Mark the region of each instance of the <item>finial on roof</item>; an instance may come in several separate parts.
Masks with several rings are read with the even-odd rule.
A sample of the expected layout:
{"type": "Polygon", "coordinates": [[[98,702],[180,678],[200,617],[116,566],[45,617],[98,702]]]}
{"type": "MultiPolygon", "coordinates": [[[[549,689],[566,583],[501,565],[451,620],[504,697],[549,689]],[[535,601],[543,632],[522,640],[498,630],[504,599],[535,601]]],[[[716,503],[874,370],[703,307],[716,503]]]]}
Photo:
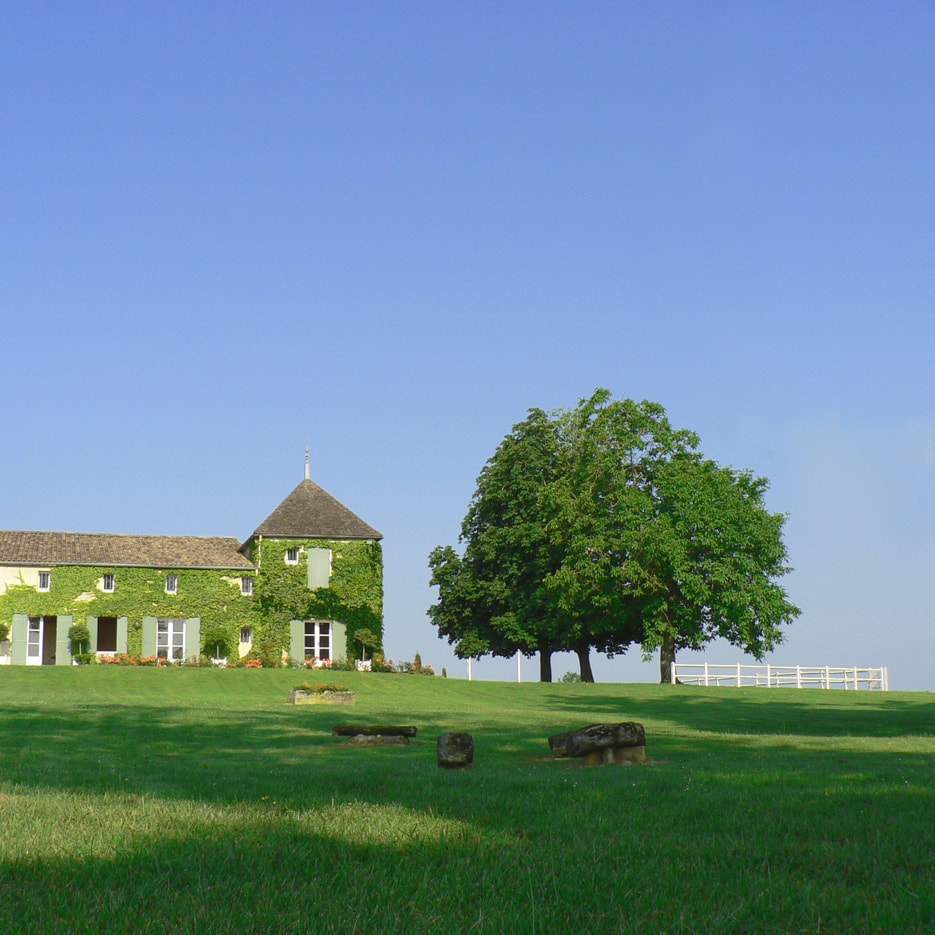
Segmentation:
{"type": "Polygon", "coordinates": [[[304,475],[306,480],[310,480],[310,474],[309,447],[306,447],[305,454],[305,460],[304,475]]]}

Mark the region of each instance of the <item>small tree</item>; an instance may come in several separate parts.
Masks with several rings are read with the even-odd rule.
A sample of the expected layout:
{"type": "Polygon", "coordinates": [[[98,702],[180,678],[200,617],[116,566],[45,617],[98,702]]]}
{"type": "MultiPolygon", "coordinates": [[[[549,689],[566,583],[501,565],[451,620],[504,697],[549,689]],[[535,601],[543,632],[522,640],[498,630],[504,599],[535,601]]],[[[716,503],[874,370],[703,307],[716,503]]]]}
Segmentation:
{"type": "Polygon", "coordinates": [[[70,642],[72,655],[77,656],[82,655],[87,653],[90,645],[90,631],[86,624],[80,623],[75,623],[69,628],[68,637],[70,642]]]}
{"type": "Polygon", "coordinates": [[[205,628],[202,639],[202,653],[216,659],[229,657],[230,653],[230,638],[228,628],[220,624],[213,624],[205,628]]]}
{"type": "Polygon", "coordinates": [[[379,647],[379,639],[370,629],[362,628],[355,632],[354,637],[361,645],[361,656],[362,660],[366,661],[366,649],[369,647],[372,651],[379,647]]]}

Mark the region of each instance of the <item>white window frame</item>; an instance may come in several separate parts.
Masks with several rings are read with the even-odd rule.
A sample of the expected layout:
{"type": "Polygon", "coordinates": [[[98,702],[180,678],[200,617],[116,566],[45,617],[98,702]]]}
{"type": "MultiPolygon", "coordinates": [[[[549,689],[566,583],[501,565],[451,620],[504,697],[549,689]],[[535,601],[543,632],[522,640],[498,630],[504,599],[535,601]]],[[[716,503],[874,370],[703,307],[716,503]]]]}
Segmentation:
{"type": "Polygon", "coordinates": [[[332,659],[334,628],[333,622],[329,620],[306,620],[304,636],[304,658],[332,659]],[[308,632],[311,627],[313,632],[308,632]]]}
{"type": "Polygon", "coordinates": [[[186,622],[184,618],[157,618],[157,657],[175,662],[184,662],[185,646],[185,638],[186,622]]]}
{"type": "Polygon", "coordinates": [[[241,594],[249,596],[253,594],[254,584],[254,579],[250,576],[241,576],[241,594]]]}
{"type": "Polygon", "coordinates": [[[165,593],[170,594],[178,594],[178,575],[173,573],[166,574],[165,585],[165,593]]]}
{"type": "Polygon", "coordinates": [[[52,576],[51,571],[38,571],[38,577],[37,590],[41,592],[47,592],[51,590],[52,582],[52,576]]]}
{"type": "Polygon", "coordinates": [[[240,638],[239,640],[241,644],[252,645],[253,641],[253,628],[248,626],[240,627],[240,638]]]}
{"type": "Polygon", "coordinates": [[[116,579],[114,573],[106,573],[102,575],[102,591],[106,593],[113,593],[115,590],[116,579]]]}
{"type": "Polygon", "coordinates": [[[299,564],[300,551],[300,547],[294,547],[286,550],[285,555],[285,563],[291,565],[295,565],[299,564]]]}
{"type": "Polygon", "coordinates": [[[42,661],[42,653],[45,619],[40,616],[29,616],[27,627],[27,642],[26,665],[41,665],[42,661]]]}

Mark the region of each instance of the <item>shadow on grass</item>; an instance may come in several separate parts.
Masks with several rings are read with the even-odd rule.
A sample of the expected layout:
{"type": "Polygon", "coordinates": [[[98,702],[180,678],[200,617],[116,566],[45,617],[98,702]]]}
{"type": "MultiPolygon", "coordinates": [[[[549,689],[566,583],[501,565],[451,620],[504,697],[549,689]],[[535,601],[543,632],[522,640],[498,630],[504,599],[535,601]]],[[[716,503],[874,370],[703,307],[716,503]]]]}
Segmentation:
{"type": "MultiPolygon", "coordinates": [[[[423,801],[422,792],[447,774],[436,766],[435,740],[453,725],[416,718],[420,733],[413,744],[402,747],[355,747],[331,737],[331,727],[338,722],[372,723],[372,718],[347,716],[342,709],[298,708],[217,711],[132,705],[92,705],[67,710],[23,705],[7,709],[0,723],[3,784],[81,792],[109,792],[222,802],[252,801],[265,794],[283,801],[309,802],[356,797],[369,801],[423,801]],[[418,795],[404,794],[410,781],[418,795]]],[[[925,704],[843,711],[822,699],[792,702],[738,697],[721,698],[677,688],[671,698],[654,695],[629,699],[615,695],[544,696],[538,721],[518,725],[514,713],[505,724],[488,715],[469,722],[469,714],[454,715],[453,724],[474,733],[476,776],[493,776],[499,782],[534,761],[539,769],[566,766],[568,761],[550,761],[548,734],[601,720],[640,720],[647,725],[649,757],[663,763],[693,764],[712,758],[757,758],[782,752],[798,758],[820,756],[823,737],[834,752],[847,737],[855,740],[853,752],[867,758],[888,756],[880,740],[924,735],[934,708],[925,704]]]]}
{"type": "MultiPolygon", "coordinates": [[[[470,686],[442,686],[401,714],[391,705],[327,710],[277,706],[186,707],[185,703],[8,704],[0,721],[0,826],[8,841],[0,867],[0,932],[331,931],[639,931],[639,922],[677,931],[679,905],[691,905],[698,931],[754,931],[772,905],[743,894],[768,892],[785,863],[790,911],[774,931],[816,930],[805,909],[823,873],[834,887],[848,873],[856,881],[839,902],[860,906],[865,894],[925,892],[935,804],[930,745],[921,753],[887,754],[887,739],[931,736],[933,707],[927,698],[835,698],[833,693],[642,686],[531,686],[501,691],[515,706],[480,705],[470,686]],[[641,720],[649,730],[650,767],[587,768],[545,759],[549,732],[603,720],[641,720]],[[335,722],[417,724],[417,742],[407,748],[351,747],[329,736],[335,722]],[[449,774],[435,764],[435,739],[440,731],[464,727],[475,734],[477,767],[449,774]],[[717,914],[716,894],[700,901],[691,888],[703,886],[725,853],[722,890],[736,880],[738,914],[717,914]],[[392,825],[383,843],[356,834],[353,823],[328,833],[327,825],[343,809],[359,810],[362,825],[392,825]],[[702,869],[694,850],[714,840],[702,869]],[[617,893],[628,892],[625,918],[619,914],[617,893]]],[[[887,930],[912,931],[917,916],[895,917],[887,930]]],[[[837,930],[860,930],[856,915],[837,930]]]]}
{"type": "MultiPolygon", "coordinates": [[[[792,769],[787,779],[773,773],[804,758],[776,762],[764,777],[729,760],[730,776],[690,769],[690,758],[663,768],[574,768],[497,755],[472,772],[447,773],[434,767],[432,744],[410,750],[351,749],[313,736],[307,758],[296,758],[294,747],[303,739],[268,714],[245,719],[246,732],[220,724],[187,725],[140,710],[138,722],[122,725],[98,750],[80,749],[99,725],[79,726],[78,739],[30,765],[25,749],[11,759],[41,770],[0,803],[0,820],[9,828],[10,809],[44,807],[43,790],[57,787],[80,794],[48,819],[74,827],[67,856],[57,855],[55,838],[35,857],[35,831],[22,835],[27,847],[0,862],[0,932],[66,931],[75,933],[222,932],[634,931],[777,932],[815,931],[816,893],[823,887],[841,892],[835,905],[821,905],[821,918],[834,920],[835,906],[858,907],[831,931],[854,931],[886,910],[893,920],[874,931],[923,931],[917,906],[897,907],[905,887],[923,892],[928,871],[924,821],[933,814],[933,794],[855,776],[852,763],[843,777],[792,769]],[[145,723],[166,733],[165,748],[152,754],[123,749],[133,729],[145,723]],[[887,815],[887,840],[861,815],[887,815]],[[789,902],[778,910],[764,897],[774,885],[789,902]],[[761,814],[765,799],[775,800],[773,821],[761,814]],[[689,926],[677,924],[683,906],[692,906],[689,926]],[[90,833],[103,826],[117,831],[96,839],[90,833]],[[346,819],[359,809],[359,827],[346,819]],[[68,776],[56,771],[71,758],[68,776]],[[75,808],[68,821],[60,811],[75,808]]],[[[927,757],[907,757],[903,767],[923,776],[927,757]]],[[[64,742],[51,731],[34,739],[44,749],[64,742]]],[[[710,749],[710,740],[686,740],[691,754],[710,749]]],[[[30,715],[19,727],[36,727],[30,715]]]]}
{"type": "Polygon", "coordinates": [[[574,694],[554,694],[549,699],[549,707],[555,712],[586,719],[613,719],[663,723],[694,731],[793,735],[815,737],[861,736],[878,738],[935,735],[935,697],[903,699],[888,693],[848,693],[824,690],[709,688],[689,686],[632,686],[626,687],[593,685],[583,691],[578,685],[574,694]]]}

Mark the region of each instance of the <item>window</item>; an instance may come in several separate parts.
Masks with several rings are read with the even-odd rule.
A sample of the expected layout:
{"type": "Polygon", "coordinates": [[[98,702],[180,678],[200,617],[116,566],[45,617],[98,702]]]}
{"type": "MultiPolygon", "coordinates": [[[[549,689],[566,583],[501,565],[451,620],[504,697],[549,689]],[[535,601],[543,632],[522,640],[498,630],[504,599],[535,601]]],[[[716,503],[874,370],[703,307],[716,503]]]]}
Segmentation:
{"type": "Polygon", "coordinates": [[[102,590],[105,592],[113,592],[115,589],[115,575],[111,573],[107,573],[102,576],[102,590]]]}
{"type": "Polygon", "coordinates": [[[330,548],[308,548],[308,585],[309,589],[325,588],[329,587],[332,554],[330,548]]]}
{"type": "Polygon", "coordinates": [[[167,574],[165,582],[165,591],[169,594],[178,594],[178,574],[167,574]]]}
{"type": "Polygon", "coordinates": [[[253,629],[250,627],[241,627],[240,632],[240,643],[250,645],[252,645],[253,639],[253,629]]]}
{"type": "Polygon", "coordinates": [[[51,572],[45,571],[40,571],[38,574],[38,591],[49,591],[51,588],[51,572]]]}
{"type": "Polygon", "coordinates": [[[241,577],[241,593],[244,595],[253,595],[253,589],[254,579],[251,577],[241,577]]]}
{"type": "Polygon", "coordinates": [[[157,658],[181,662],[184,656],[184,619],[164,618],[159,618],[157,622],[157,658]]]}
{"type": "Polygon", "coordinates": [[[286,564],[296,565],[299,561],[299,548],[297,547],[287,549],[285,556],[285,560],[286,564]]]}
{"type": "Polygon", "coordinates": [[[96,651],[100,653],[108,653],[115,654],[117,651],[117,617],[99,617],[97,624],[97,642],[96,651]]]}
{"type": "Polygon", "coordinates": [[[306,621],[305,628],[305,639],[304,654],[305,658],[331,659],[331,624],[327,621],[306,621]]]}

